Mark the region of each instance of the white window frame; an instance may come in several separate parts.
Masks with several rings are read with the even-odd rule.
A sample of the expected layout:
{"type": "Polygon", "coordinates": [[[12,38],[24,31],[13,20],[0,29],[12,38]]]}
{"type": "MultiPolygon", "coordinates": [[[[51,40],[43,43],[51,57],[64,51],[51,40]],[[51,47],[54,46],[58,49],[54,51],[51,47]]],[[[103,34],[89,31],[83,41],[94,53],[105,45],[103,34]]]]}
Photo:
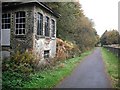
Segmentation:
{"type": "Polygon", "coordinates": [[[26,35],[26,13],[25,11],[19,11],[15,13],[15,35],[26,35]],[[20,13],[22,12],[23,13],[24,12],[25,13],[25,17],[20,17],[20,13]],[[22,26],[22,28],[17,27],[16,25],[19,25],[17,26],[21,25],[25,25],[25,27],[22,26]],[[20,19],[25,19],[25,22],[22,22],[21,24],[20,19]],[[19,33],[20,31],[19,32],[20,28],[22,30],[22,34],[19,33]],[[19,17],[16,17],[17,13],[19,13],[18,16],[19,17]],[[19,22],[18,23],[16,22],[17,18],[19,22]],[[25,31],[24,30],[25,33],[23,33],[23,31],[24,29],[25,31]],[[18,28],[18,33],[16,33],[17,31],[18,28]]]}
{"type": "Polygon", "coordinates": [[[2,30],[3,29],[10,29],[10,26],[12,25],[9,24],[11,24],[11,20],[10,19],[11,19],[11,14],[9,13],[3,13],[2,15],[3,17],[3,14],[6,14],[7,16],[7,17],[3,18],[2,16],[2,30]],[[9,20],[9,22],[6,23],[5,21],[8,21],[9,20]],[[9,25],[8,24],[10,25],[9,28],[7,25],[9,25]],[[10,17],[8,17],[9,15],[10,15],[10,17]],[[6,25],[8,27],[7,28],[6,27],[6,25]],[[4,22],[3,23],[3,21],[4,21],[4,22]]]}

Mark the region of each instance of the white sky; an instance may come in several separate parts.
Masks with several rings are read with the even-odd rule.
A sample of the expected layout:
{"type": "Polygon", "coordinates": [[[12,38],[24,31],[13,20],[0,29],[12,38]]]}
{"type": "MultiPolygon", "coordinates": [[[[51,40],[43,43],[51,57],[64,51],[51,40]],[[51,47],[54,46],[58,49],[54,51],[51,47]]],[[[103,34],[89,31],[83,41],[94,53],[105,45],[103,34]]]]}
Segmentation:
{"type": "Polygon", "coordinates": [[[114,29],[118,30],[118,3],[120,0],[79,0],[79,1],[82,6],[83,11],[84,9],[84,13],[89,19],[93,19],[94,24],[95,22],[95,27],[97,31],[98,34],[101,35],[106,31],[104,30],[109,30],[114,29]]]}

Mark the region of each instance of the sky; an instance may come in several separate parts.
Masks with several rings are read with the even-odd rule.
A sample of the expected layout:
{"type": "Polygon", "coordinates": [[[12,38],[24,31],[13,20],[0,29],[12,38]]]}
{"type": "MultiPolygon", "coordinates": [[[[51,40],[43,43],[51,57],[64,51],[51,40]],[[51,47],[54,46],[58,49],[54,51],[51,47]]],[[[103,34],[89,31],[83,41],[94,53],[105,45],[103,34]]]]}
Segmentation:
{"type": "Polygon", "coordinates": [[[118,3],[120,0],[79,0],[80,4],[82,5],[82,9],[83,9],[85,15],[90,19],[92,19],[95,24],[95,28],[98,34],[99,35],[101,36],[105,31],[106,30],[110,30],[114,29],[118,30],[118,3]]]}

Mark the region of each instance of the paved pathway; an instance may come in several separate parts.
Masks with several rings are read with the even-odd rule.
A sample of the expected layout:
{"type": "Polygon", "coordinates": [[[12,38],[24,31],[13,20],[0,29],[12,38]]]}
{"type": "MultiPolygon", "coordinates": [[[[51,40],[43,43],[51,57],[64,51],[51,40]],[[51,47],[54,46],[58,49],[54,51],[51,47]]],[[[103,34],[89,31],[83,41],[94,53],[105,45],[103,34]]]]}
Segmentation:
{"type": "Polygon", "coordinates": [[[111,88],[111,84],[109,79],[106,73],[104,65],[101,54],[100,48],[97,48],[94,52],[83,60],[72,73],[71,75],[66,78],[55,87],[57,88],[111,88]]]}

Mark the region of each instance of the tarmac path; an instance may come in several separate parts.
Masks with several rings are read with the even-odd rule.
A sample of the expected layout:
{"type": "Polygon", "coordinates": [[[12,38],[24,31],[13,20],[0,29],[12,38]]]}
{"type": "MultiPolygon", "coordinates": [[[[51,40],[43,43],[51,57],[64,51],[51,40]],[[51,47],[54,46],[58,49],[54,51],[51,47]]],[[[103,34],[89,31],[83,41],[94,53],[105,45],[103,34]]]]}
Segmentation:
{"type": "Polygon", "coordinates": [[[104,63],[102,59],[101,51],[100,48],[96,48],[93,52],[93,53],[86,57],[73,71],[71,75],[67,77],[59,83],[56,87],[57,88],[111,88],[112,86],[111,87],[111,82],[108,75],[107,75],[104,63]]]}

